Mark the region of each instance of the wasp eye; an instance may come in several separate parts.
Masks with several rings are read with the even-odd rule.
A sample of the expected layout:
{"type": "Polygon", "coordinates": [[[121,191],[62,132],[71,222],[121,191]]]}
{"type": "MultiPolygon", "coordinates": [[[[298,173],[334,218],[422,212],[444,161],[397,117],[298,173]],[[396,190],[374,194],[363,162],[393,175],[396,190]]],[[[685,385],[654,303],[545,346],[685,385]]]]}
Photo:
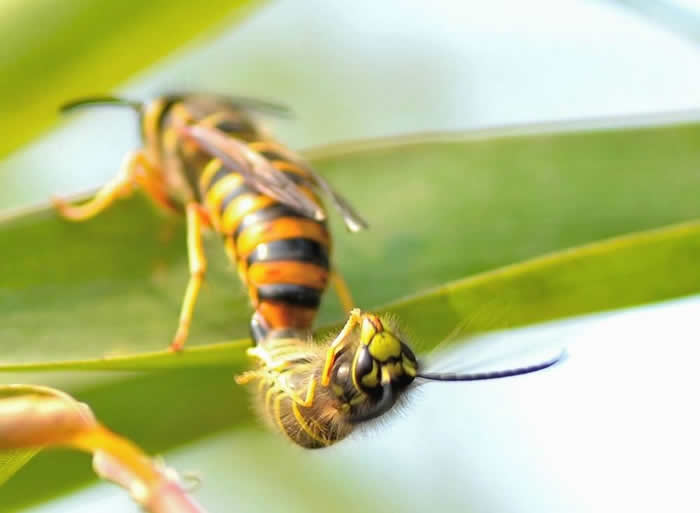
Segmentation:
{"type": "Polygon", "coordinates": [[[355,365],[355,372],[356,378],[360,381],[363,376],[368,374],[372,371],[373,367],[373,359],[369,351],[366,347],[362,347],[359,351],[355,365]]]}
{"type": "Polygon", "coordinates": [[[340,382],[344,382],[348,379],[349,373],[349,366],[347,362],[345,362],[335,367],[334,376],[334,381],[340,382]]]}

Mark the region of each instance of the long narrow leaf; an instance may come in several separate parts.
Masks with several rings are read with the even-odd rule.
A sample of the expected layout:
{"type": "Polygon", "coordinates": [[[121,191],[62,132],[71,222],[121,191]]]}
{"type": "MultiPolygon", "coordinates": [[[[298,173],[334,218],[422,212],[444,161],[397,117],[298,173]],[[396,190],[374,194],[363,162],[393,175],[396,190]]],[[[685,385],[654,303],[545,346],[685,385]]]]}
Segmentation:
{"type": "MultiPolygon", "coordinates": [[[[700,292],[700,221],[624,236],[563,251],[454,282],[378,309],[397,314],[417,337],[423,350],[430,350],[449,335],[455,340],[464,335],[531,324],[559,318],[659,301],[700,292]]],[[[246,339],[197,347],[182,354],[173,354],[167,351],[102,359],[0,365],[0,371],[81,370],[135,370],[195,367],[223,367],[241,371],[247,366],[245,350],[250,344],[246,339]]]]}
{"type": "MultiPolygon", "coordinates": [[[[477,133],[459,139],[390,144],[362,151],[325,156],[315,164],[372,224],[368,232],[348,235],[335,219],[334,259],[346,278],[358,305],[367,309],[455,280],[547,253],[609,237],[699,218],[700,163],[700,124],[576,133],[541,133],[495,137],[477,133]]],[[[179,220],[163,220],[141,197],[133,197],[86,223],[67,223],[48,210],[6,218],[0,225],[3,254],[0,260],[0,335],[3,364],[59,361],[133,356],[165,349],[171,341],[188,276],[183,226],[179,220]]],[[[224,255],[220,239],[211,236],[206,248],[210,268],[196,309],[188,347],[247,337],[250,308],[247,294],[224,255]]],[[[341,321],[343,315],[331,291],[327,292],[318,324],[341,321]]],[[[419,312],[410,312],[408,324],[421,323],[419,312]]],[[[177,365],[203,357],[199,352],[183,358],[177,365]]],[[[504,313],[532,310],[517,310],[517,304],[503,306],[504,313]]],[[[592,304],[581,311],[604,307],[610,300],[597,307],[592,304]]],[[[415,328],[421,334],[431,330],[415,328]]]]}

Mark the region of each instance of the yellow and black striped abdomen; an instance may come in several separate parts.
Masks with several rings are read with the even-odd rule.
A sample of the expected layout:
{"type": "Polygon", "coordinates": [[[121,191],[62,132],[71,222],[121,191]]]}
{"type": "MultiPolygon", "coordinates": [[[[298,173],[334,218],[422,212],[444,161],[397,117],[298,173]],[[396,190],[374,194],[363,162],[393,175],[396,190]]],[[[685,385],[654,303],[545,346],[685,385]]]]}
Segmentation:
{"type": "MultiPolygon", "coordinates": [[[[239,173],[222,167],[218,160],[214,159],[204,169],[199,181],[200,192],[205,206],[216,229],[224,237],[227,250],[231,258],[235,260],[240,277],[248,287],[253,305],[265,319],[271,329],[282,328],[306,329],[310,327],[320,303],[321,296],[327,285],[329,269],[330,236],[324,223],[307,217],[250,187],[239,173]]],[[[318,203],[302,170],[282,160],[271,160],[272,164],[296,181],[303,192],[318,203]]]]}

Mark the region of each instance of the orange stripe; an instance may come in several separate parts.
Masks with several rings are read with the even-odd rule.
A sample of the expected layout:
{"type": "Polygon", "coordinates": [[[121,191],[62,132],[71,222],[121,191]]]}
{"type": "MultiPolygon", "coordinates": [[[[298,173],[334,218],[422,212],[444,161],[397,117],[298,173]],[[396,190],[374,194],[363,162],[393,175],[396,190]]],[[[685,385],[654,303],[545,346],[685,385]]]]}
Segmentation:
{"type": "Polygon", "coordinates": [[[320,199],[314,192],[311,188],[305,186],[301,186],[297,185],[297,188],[316,204],[323,209],[323,204],[320,199]]]}
{"type": "Polygon", "coordinates": [[[250,284],[256,286],[267,284],[274,284],[281,283],[301,285],[321,290],[326,288],[328,277],[328,271],[316,265],[305,262],[289,261],[277,261],[273,262],[258,262],[253,264],[248,268],[247,275],[250,284]]]}
{"type": "Polygon", "coordinates": [[[273,301],[262,301],[256,308],[267,322],[271,329],[291,328],[300,329],[306,329],[312,326],[317,310],[313,308],[295,306],[273,301]]]}
{"type": "Polygon", "coordinates": [[[307,179],[311,179],[309,173],[302,168],[290,162],[282,160],[272,160],[270,163],[276,168],[281,171],[288,171],[307,179]]]}
{"type": "Polygon", "coordinates": [[[330,245],[329,234],[325,226],[313,220],[287,217],[283,217],[250,226],[240,233],[236,241],[237,256],[243,259],[260,244],[277,240],[298,237],[314,240],[326,248],[330,245]]]}
{"type": "MultiPolygon", "coordinates": [[[[227,234],[232,234],[245,216],[255,211],[269,206],[277,201],[272,198],[253,193],[244,193],[229,203],[221,217],[220,228],[221,232],[227,234]]],[[[213,189],[217,188],[216,184],[213,189]]]]}

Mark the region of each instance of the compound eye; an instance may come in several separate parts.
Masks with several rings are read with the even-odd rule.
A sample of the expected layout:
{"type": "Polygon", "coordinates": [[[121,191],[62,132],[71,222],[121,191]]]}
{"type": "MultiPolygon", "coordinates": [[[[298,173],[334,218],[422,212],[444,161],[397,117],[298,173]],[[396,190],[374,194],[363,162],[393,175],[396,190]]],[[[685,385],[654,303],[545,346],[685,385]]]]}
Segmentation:
{"type": "Polygon", "coordinates": [[[376,365],[367,347],[362,347],[359,351],[355,364],[355,379],[357,383],[363,383],[363,378],[371,374],[376,369],[376,365]]]}
{"type": "Polygon", "coordinates": [[[347,362],[337,365],[334,371],[334,380],[332,381],[339,382],[344,382],[348,379],[349,375],[349,366],[347,362]]]}
{"type": "Polygon", "coordinates": [[[376,361],[372,356],[367,347],[363,347],[357,355],[357,360],[355,363],[355,373],[354,380],[356,384],[367,392],[376,390],[379,385],[379,367],[376,361]]]}

